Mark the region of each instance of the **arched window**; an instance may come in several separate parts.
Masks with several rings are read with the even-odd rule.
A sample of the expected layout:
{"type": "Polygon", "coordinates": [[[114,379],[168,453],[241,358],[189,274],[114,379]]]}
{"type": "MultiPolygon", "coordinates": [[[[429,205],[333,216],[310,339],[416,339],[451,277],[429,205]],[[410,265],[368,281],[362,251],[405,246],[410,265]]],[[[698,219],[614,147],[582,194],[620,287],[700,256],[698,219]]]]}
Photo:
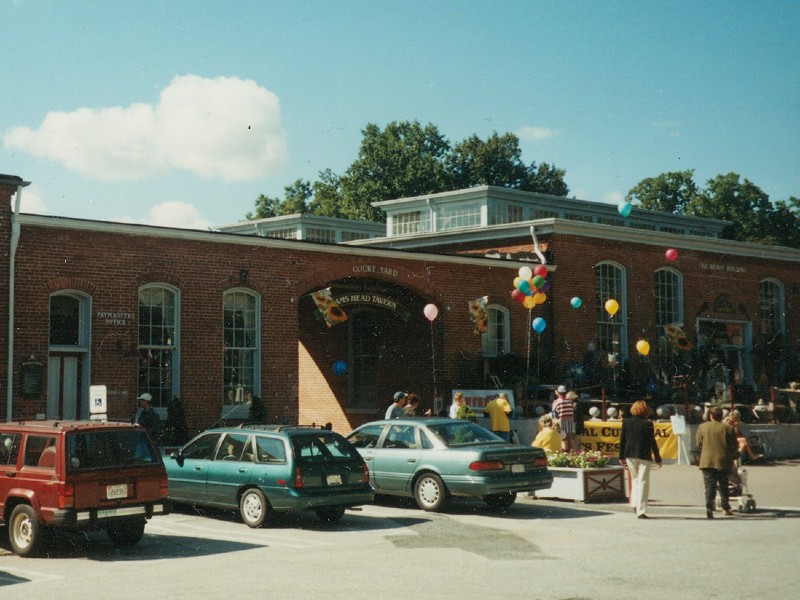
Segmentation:
{"type": "Polygon", "coordinates": [[[656,325],[662,327],[667,324],[683,324],[683,300],[682,277],[681,273],[672,268],[667,267],[656,270],[655,277],[656,325]]]}
{"type": "Polygon", "coordinates": [[[88,348],[89,328],[89,298],[77,292],[63,291],[51,295],[49,309],[50,317],[49,346],[63,346],[88,348]]]}
{"type": "Polygon", "coordinates": [[[783,286],[779,281],[772,279],[765,279],[760,282],[759,287],[759,301],[760,315],[765,327],[765,333],[783,335],[785,327],[784,308],[784,291],[783,286]]]}
{"type": "Polygon", "coordinates": [[[784,286],[780,281],[770,278],[762,280],[759,284],[760,335],[755,346],[756,371],[755,376],[758,383],[776,385],[783,381],[786,369],[786,335],[784,286]]]}
{"type": "Polygon", "coordinates": [[[595,265],[596,300],[597,304],[597,349],[603,361],[622,363],[627,357],[627,310],[625,280],[625,269],[616,263],[605,262],[595,265]],[[609,314],[605,307],[607,301],[613,299],[618,303],[619,309],[613,316],[609,314]]]}
{"type": "Polygon", "coordinates": [[[260,396],[260,311],[259,297],[251,292],[243,289],[234,289],[226,292],[223,297],[223,338],[224,342],[223,371],[223,404],[230,406],[246,404],[251,401],[253,396],[260,396]]]}
{"type": "Polygon", "coordinates": [[[179,339],[180,335],[179,314],[179,294],[175,288],[162,284],[152,284],[140,288],[138,296],[139,318],[139,360],[137,396],[143,393],[151,393],[153,407],[166,407],[168,402],[175,396],[179,396],[179,339]]]}
{"type": "Polygon", "coordinates": [[[508,309],[497,305],[487,305],[487,331],[482,334],[483,357],[495,357],[510,353],[510,322],[508,309]]]}

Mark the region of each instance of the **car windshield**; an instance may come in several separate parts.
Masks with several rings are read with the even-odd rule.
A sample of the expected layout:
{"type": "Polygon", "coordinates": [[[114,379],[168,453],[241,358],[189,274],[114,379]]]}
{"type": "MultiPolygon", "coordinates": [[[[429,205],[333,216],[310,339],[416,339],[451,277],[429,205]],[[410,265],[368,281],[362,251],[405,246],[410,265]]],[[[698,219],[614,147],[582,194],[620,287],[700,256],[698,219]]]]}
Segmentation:
{"type": "Polygon", "coordinates": [[[429,430],[440,440],[449,447],[480,443],[503,442],[502,438],[494,434],[481,426],[471,422],[457,422],[428,425],[429,430]]]}
{"type": "Polygon", "coordinates": [[[67,436],[67,463],[71,471],[95,469],[105,469],[147,464],[155,464],[159,462],[159,458],[148,437],[146,431],[138,429],[114,430],[84,432],[73,433],[67,436]]]}

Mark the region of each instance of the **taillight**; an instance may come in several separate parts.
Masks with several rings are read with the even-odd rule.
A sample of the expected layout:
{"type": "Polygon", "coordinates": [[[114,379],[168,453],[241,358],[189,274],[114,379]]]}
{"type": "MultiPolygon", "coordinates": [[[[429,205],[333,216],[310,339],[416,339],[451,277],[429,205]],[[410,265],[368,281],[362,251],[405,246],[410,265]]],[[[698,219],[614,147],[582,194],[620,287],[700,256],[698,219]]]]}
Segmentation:
{"type": "Polygon", "coordinates": [[[168,497],[168,478],[165,474],[160,480],[160,496],[163,500],[168,497]]]}
{"type": "Polygon", "coordinates": [[[73,508],[74,504],[74,486],[71,484],[66,484],[62,483],[58,485],[58,505],[59,509],[73,508]]]}
{"type": "Polygon", "coordinates": [[[300,467],[296,467],[295,470],[294,488],[302,488],[303,486],[302,473],[300,467]]]}
{"type": "Polygon", "coordinates": [[[504,463],[500,461],[475,461],[470,464],[469,468],[473,471],[481,471],[504,470],[504,463]]]}
{"type": "Polygon", "coordinates": [[[363,467],[364,475],[364,483],[369,483],[369,472],[368,467],[365,463],[361,466],[363,467]]]}
{"type": "Polygon", "coordinates": [[[546,456],[542,457],[537,457],[534,461],[533,463],[534,467],[547,467],[548,463],[548,460],[546,456]]]}

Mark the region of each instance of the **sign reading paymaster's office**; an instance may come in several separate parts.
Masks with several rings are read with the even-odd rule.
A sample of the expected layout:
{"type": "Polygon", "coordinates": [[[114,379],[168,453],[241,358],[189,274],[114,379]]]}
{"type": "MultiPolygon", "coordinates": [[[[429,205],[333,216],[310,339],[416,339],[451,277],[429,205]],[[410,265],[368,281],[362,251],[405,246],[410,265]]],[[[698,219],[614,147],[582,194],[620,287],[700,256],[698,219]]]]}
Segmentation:
{"type": "Polygon", "coordinates": [[[124,326],[134,322],[134,313],[124,312],[98,311],[96,314],[97,319],[102,320],[107,325],[111,325],[124,326]]]}

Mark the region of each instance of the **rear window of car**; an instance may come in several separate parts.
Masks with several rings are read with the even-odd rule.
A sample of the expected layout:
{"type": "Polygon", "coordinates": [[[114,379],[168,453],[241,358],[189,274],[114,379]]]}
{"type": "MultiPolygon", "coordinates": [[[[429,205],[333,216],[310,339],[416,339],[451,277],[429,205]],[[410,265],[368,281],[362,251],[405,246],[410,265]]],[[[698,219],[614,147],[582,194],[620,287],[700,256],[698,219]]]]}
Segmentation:
{"type": "Polygon", "coordinates": [[[28,435],[26,439],[25,445],[23,466],[30,467],[37,467],[55,469],[56,445],[56,436],[28,435]]]}
{"type": "Polygon", "coordinates": [[[486,429],[474,423],[468,422],[456,422],[444,424],[434,425],[428,426],[432,433],[448,446],[454,446],[470,444],[503,441],[499,437],[486,429]]]}
{"type": "Polygon", "coordinates": [[[80,432],[72,433],[67,436],[67,463],[70,471],[76,471],[117,468],[137,465],[158,464],[159,458],[149,439],[145,430],[139,429],[113,430],[80,432]]]}
{"type": "Polygon", "coordinates": [[[286,456],[284,443],[282,439],[265,436],[256,436],[255,440],[256,444],[256,457],[258,462],[271,463],[282,463],[286,461],[286,456]]]}
{"type": "Polygon", "coordinates": [[[357,450],[344,438],[338,434],[331,432],[324,434],[293,436],[292,441],[295,454],[298,460],[311,462],[340,459],[344,458],[361,460],[357,450]]]}

